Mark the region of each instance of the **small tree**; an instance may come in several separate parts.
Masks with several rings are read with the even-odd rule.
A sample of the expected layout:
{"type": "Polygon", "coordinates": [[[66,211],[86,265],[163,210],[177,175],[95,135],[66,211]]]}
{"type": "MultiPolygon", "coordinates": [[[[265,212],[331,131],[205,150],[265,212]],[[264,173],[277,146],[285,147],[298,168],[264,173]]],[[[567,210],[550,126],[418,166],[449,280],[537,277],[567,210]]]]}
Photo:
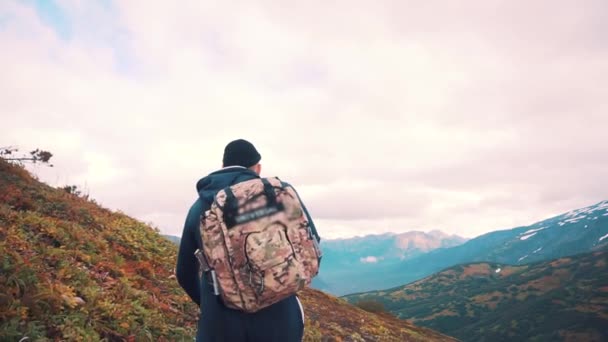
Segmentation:
{"type": "Polygon", "coordinates": [[[40,163],[52,167],[54,166],[50,164],[50,160],[54,154],[48,151],[38,149],[38,148],[24,155],[24,154],[19,155],[16,153],[20,150],[15,147],[10,146],[8,147],[0,147],[0,158],[12,162],[17,163],[22,165],[25,162],[35,163],[40,163]]]}
{"type": "Polygon", "coordinates": [[[81,196],[82,192],[80,191],[76,185],[68,185],[61,187],[61,189],[70,194],[76,195],[77,196],[81,196]]]}
{"type": "Polygon", "coordinates": [[[361,300],[357,302],[354,305],[366,311],[374,313],[387,313],[387,311],[383,303],[373,300],[361,300]]]}

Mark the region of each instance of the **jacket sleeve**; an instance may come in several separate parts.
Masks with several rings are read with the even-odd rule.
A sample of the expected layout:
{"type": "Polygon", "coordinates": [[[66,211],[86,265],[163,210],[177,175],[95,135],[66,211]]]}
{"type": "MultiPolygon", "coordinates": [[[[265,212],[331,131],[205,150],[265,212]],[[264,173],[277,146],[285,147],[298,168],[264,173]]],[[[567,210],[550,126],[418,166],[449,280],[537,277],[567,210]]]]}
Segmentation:
{"type": "Polygon", "coordinates": [[[199,199],[191,208],[187,216],[182,235],[178,255],[176,269],[176,276],[179,284],[196,304],[200,306],[200,280],[198,274],[199,265],[194,253],[199,247],[198,237],[200,233],[198,233],[198,226],[199,218],[202,207],[199,199]]]}

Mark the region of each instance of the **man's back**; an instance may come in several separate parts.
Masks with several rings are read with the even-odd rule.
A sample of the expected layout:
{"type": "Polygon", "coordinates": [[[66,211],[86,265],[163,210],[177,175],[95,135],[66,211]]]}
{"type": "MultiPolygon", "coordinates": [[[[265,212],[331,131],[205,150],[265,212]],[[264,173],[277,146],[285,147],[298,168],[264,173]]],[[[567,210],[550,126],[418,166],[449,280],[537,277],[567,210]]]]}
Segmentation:
{"type": "MultiPolygon", "coordinates": [[[[198,266],[194,253],[197,249],[201,249],[200,242],[200,218],[202,213],[209,209],[217,192],[226,187],[255,178],[259,178],[259,174],[252,170],[241,166],[231,166],[212,173],[197,182],[197,189],[199,197],[192,206],[187,217],[181,242],[177,265],[177,277],[180,284],[188,294],[201,308],[198,328],[197,341],[301,341],[303,334],[303,313],[300,302],[295,295],[250,315],[240,311],[227,308],[222,302],[219,296],[213,295],[213,288],[208,274],[204,274],[201,281],[198,276],[198,266]]],[[[310,221],[315,233],[314,224],[310,221]]]]}

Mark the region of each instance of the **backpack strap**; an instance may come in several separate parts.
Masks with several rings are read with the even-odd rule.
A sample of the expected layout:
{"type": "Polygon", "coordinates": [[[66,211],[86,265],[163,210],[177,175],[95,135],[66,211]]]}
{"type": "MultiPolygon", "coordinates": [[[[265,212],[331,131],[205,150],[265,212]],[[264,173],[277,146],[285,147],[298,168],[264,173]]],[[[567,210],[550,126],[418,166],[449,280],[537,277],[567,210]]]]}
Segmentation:
{"type": "Polygon", "coordinates": [[[235,225],[235,220],[234,218],[238,211],[238,201],[235,196],[230,186],[224,189],[226,196],[226,200],[224,204],[223,210],[224,220],[228,228],[229,228],[235,225]]]}
{"type": "Polygon", "coordinates": [[[264,186],[264,191],[266,198],[267,196],[268,205],[276,205],[276,194],[273,186],[266,178],[262,178],[262,182],[264,186]]]}
{"type": "Polygon", "coordinates": [[[224,213],[224,220],[229,228],[235,224],[234,220],[234,216],[238,213],[238,202],[231,188],[232,185],[236,184],[238,179],[242,175],[243,174],[239,173],[230,181],[230,185],[229,185],[223,189],[226,194],[226,200],[222,209],[224,213]]]}

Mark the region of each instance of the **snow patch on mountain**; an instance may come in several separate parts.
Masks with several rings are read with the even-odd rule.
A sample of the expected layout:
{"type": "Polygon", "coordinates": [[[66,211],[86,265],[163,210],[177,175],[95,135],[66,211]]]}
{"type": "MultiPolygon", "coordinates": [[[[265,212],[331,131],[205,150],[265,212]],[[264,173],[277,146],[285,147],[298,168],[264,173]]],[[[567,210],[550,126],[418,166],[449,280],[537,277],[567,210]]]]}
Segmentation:
{"type": "Polygon", "coordinates": [[[365,263],[376,263],[384,258],[380,257],[380,258],[373,256],[368,256],[364,258],[360,258],[360,262],[365,263]]]}
{"type": "Polygon", "coordinates": [[[565,214],[564,217],[567,218],[572,219],[578,217],[579,215],[586,214],[590,214],[597,211],[602,210],[608,210],[608,201],[603,201],[595,205],[591,206],[571,211],[565,214]]]}
{"type": "MultiPolygon", "coordinates": [[[[572,224],[577,223],[583,219],[587,218],[587,216],[583,215],[579,216],[567,219],[563,221],[558,222],[558,225],[563,226],[567,224],[572,224]]],[[[589,217],[588,220],[590,219],[589,217]]]]}
{"type": "Polygon", "coordinates": [[[533,254],[534,254],[542,250],[543,247],[541,247],[539,248],[534,251],[533,250],[533,254]]]}
{"type": "Polygon", "coordinates": [[[605,239],[608,238],[608,234],[605,235],[599,238],[599,242],[600,242],[605,239]]]}
{"type": "Polygon", "coordinates": [[[529,256],[530,255],[526,255],[518,259],[518,263],[519,262],[523,260],[529,256]]]}
{"type": "Polygon", "coordinates": [[[533,236],[537,234],[535,231],[534,233],[522,236],[521,238],[520,236],[520,240],[526,240],[533,236]]]}
{"type": "Polygon", "coordinates": [[[571,223],[576,223],[585,218],[587,217],[583,215],[581,216],[576,216],[576,217],[565,220],[564,221],[564,222],[571,223]]]}
{"type": "Polygon", "coordinates": [[[543,230],[547,228],[548,227],[544,226],[539,228],[529,230],[523,233],[522,235],[525,235],[540,231],[541,230],[543,230]]]}
{"type": "Polygon", "coordinates": [[[497,268],[495,271],[495,273],[500,273],[501,272],[501,268],[497,268]]]}

